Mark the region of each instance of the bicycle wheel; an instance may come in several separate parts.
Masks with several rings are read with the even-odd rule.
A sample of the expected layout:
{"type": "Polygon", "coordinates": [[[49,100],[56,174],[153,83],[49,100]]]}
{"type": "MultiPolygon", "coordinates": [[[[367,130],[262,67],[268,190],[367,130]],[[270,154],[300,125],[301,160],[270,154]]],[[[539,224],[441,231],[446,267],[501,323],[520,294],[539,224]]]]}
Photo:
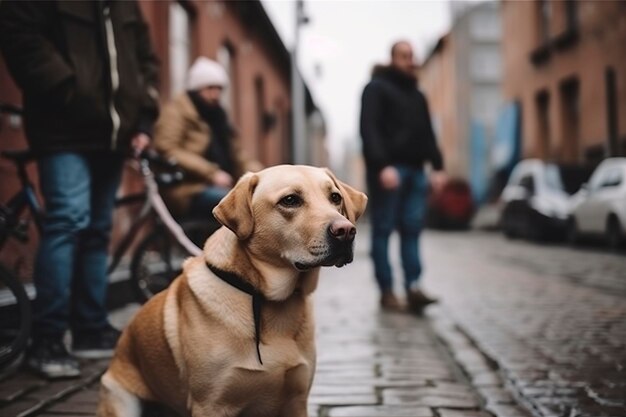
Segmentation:
{"type": "Polygon", "coordinates": [[[8,270],[4,266],[0,265],[0,300],[3,309],[15,309],[15,314],[3,314],[0,323],[0,370],[9,365],[21,354],[26,347],[30,335],[32,319],[31,307],[29,298],[21,282],[8,270]]]}
{"type": "Polygon", "coordinates": [[[190,255],[167,231],[157,228],[146,236],[140,243],[134,253],[131,263],[131,283],[139,302],[143,303],[159,292],[165,289],[181,273],[183,260],[190,255]]]}

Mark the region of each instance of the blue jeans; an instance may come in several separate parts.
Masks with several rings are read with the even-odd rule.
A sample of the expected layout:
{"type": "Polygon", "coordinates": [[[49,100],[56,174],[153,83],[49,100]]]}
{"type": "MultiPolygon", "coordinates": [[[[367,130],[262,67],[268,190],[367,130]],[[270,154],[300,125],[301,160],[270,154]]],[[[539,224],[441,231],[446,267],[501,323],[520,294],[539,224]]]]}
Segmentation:
{"type": "Polygon", "coordinates": [[[212,210],[230,190],[227,188],[215,186],[207,186],[203,191],[193,196],[187,214],[190,217],[196,219],[212,218],[212,210]]]}
{"type": "Polygon", "coordinates": [[[400,250],[402,265],[404,273],[404,285],[407,290],[416,284],[419,279],[422,271],[422,267],[419,251],[419,238],[421,233],[427,198],[427,179],[423,169],[414,168],[406,166],[396,166],[400,177],[400,186],[394,190],[386,190],[381,187],[378,177],[378,173],[368,172],[367,178],[369,193],[369,200],[368,205],[371,214],[372,230],[371,255],[374,265],[376,279],[381,291],[388,291],[393,289],[393,276],[389,259],[388,246],[389,238],[392,232],[397,229],[400,235],[400,250]]]}
{"type": "Polygon", "coordinates": [[[37,294],[34,306],[35,317],[33,330],[35,337],[60,337],[69,327],[74,334],[101,329],[108,324],[106,298],[108,282],[107,273],[107,253],[110,237],[115,196],[120,183],[123,164],[123,156],[111,153],[88,153],[60,152],[42,156],[38,162],[40,186],[45,203],[45,212],[42,235],[35,262],[34,281],[37,294]]]}

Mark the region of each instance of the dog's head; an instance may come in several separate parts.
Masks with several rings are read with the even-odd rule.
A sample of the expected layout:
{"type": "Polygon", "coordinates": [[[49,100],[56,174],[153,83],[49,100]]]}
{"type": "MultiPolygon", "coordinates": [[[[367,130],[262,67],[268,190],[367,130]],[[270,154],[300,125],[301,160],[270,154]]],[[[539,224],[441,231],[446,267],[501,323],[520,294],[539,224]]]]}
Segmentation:
{"type": "Polygon", "coordinates": [[[249,173],[242,177],[235,186],[212,212],[217,220],[236,234],[238,238],[256,257],[279,267],[289,266],[299,270],[307,270],[322,266],[343,266],[353,260],[353,243],[356,232],[354,224],[364,211],[367,200],[366,195],[338,180],[328,169],[305,166],[282,165],[269,168],[256,173],[249,173]]]}

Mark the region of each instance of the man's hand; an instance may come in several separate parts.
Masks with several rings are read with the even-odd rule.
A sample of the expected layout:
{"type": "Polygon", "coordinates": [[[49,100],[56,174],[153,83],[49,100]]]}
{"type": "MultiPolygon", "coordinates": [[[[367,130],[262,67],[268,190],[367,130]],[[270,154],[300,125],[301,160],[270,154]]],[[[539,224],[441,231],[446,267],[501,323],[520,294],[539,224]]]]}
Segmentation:
{"type": "Polygon", "coordinates": [[[213,175],[212,180],[213,184],[220,187],[227,188],[231,188],[233,185],[234,181],[232,176],[226,172],[222,170],[219,170],[213,175]]]}
{"type": "Polygon", "coordinates": [[[445,184],[448,180],[448,178],[447,174],[443,171],[435,171],[430,174],[430,180],[431,188],[436,192],[441,191],[445,184]]]}
{"type": "Polygon", "coordinates": [[[150,137],[144,133],[140,132],[133,136],[131,140],[131,146],[133,153],[135,157],[139,156],[144,149],[150,144],[150,137]]]}
{"type": "Polygon", "coordinates": [[[389,190],[393,190],[399,187],[400,183],[400,179],[399,174],[396,168],[392,166],[387,166],[380,171],[379,178],[380,183],[383,189],[389,190]]]}

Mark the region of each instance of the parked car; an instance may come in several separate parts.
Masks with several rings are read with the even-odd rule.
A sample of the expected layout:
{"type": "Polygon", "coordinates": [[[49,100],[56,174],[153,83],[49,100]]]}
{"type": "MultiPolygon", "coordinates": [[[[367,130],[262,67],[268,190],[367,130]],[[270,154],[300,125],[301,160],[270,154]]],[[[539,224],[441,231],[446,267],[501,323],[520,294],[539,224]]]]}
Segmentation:
{"type": "Polygon", "coordinates": [[[626,241],[626,158],[608,158],[599,165],[593,173],[588,183],[584,184],[578,192],[572,197],[570,207],[570,214],[568,218],[567,229],[568,240],[573,243],[577,241],[583,236],[603,236],[610,247],[615,249],[626,241]]]}
{"type": "Polygon", "coordinates": [[[449,178],[438,191],[431,190],[429,194],[426,218],[426,227],[442,229],[467,229],[474,213],[474,205],[470,187],[466,180],[458,178],[449,178]]]}
{"type": "Polygon", "coordinates": [[[501,196],[502,212],[500,220],[500,226],[507,237],[522,237],[539,240],[544,239],[560,239],[564,237],[569,213],[569,195],[564,189],[558,166],[535,159],[529,159],[519,162],[514,168],[501,196]]]}

